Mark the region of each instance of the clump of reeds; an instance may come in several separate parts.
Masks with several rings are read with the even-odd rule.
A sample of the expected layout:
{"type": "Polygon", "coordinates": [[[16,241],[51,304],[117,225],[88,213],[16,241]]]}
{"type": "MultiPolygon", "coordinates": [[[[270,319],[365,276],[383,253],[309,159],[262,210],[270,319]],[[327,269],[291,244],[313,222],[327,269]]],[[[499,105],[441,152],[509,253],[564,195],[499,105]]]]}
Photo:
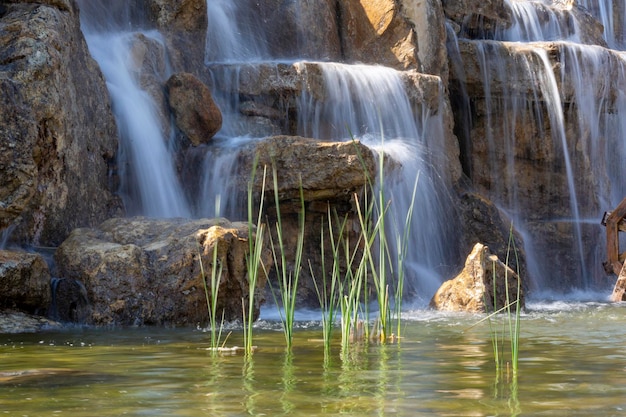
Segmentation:
{"type": "Polygon", "coordinates": [[[248,289],[248,294],[247,307],[244,298],[242,300],[244,335],[244,349],[246,355],[251,355],[254,349],[253,342],[254,306],[255,293],[259,276],[264,270],[261,257],[264,249],[264,232],[265,226],[262,221],[263,213],[263,206],[265,191],[267,167],[264,167],[261,192],[260,202],[257,216],[255,221],[254,210],[253,185],[256,174],[257,160],[255,160],[253,166],[251,178],[248,184],[248,237],[249,249],[246,260],[247,267],[248,289]]]}
{"type": "Polygon", "coordinates": [[[276,230],[277,242],[274,241],[270,235],[271,248],[278,279],[280,303],[272,287],[270,286],[282,322],[287,348],[291,349],[293,341],[293,332],[295,316],[297,288],[302,266],[305,226],[305,208],[303,190],[300,180],[300,210],[298,214],[298,234],[293,269],[289,268],[286,257],[286,249],[284,241],[284,234],[280,206],[278,187],[277,170],[275,164],[273,164],[272,171],[275,202],[276,219],[276,230]]]}
{"type": "Polygon", "coordinates": [[[210,349],[213,354],[217,354],[220,348],[223,347],[221,340],[224,321],[224,310],[222,310],[221,318],[218,324],[217,310],[219,287],[223,269],[221,262],[217,260],[218,248],[218,241],[214,242],[212,261],[210,284],[208,284],[201,256],[199,256],[199,260],[201,273],[205,294],[209,317],[210,345],[210,349]]]}

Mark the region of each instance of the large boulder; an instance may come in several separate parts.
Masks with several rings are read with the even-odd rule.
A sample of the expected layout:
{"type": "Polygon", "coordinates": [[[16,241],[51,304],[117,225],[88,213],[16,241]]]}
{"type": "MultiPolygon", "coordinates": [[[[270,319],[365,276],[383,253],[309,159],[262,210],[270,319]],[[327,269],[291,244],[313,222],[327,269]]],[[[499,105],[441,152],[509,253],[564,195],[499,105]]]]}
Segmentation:
{"type": "Polygon", "coordinates": [[[401,12],[401,3],[394,0],[341,0],[339,4],[340,27],[344,59],[350,62],[356,61],[371,64],[378,64],[400,69],[420,69],[416,34],[411,23],[401,12]]]}
{"type": "Polygon", "coordinates": [[[72,229],[81,226],[97,224],[114,213],[119,213],[120,204],[109,188],[109,173],[117,148],[117,132],[110,106],[104,80],[95,62],[90,56],[81,32],[75,2],[60,1],[4,3],[0,21],[0,132],[0,230],[14,225],[12,240],[16,242],[52,246],[59,244],[72,229]]]}
{"type": "MultiPolygon", "coordinates": [[[[203,278],[210,280],[213,267],[213,250],[217,244],[217,261],[222,267],[218,299],[218,312],[224,311],[224,318],[229,321],[241,319],[242,300],[248,300],[247,258],[249,249],[247,224],[230,222],[224,219],[203,219],[191,221],[182,219],[162,220],[142,218],[109,219],[97,228],[74,230],[58,249],[55,256],[60,277],[79,281],[84,285],[91,308],[91,315],[86,322],[100,325],[114,324],[125,325],[141,324],[178,325],[205,325],[209,319],[203,278]]],[[[266,276],[260,274],[255,305],[257,315],[262,301],[266,276]]],[[[272,266],[271,255],[265,249],[262,259],[268,269],[272,266]]]]}
{"type": "MultiPolygon", "coordinates": [[[[523,309],[525,305],[525,299],[519,275],[490,252],[487,246],[477,243],[468,257],[463,270],[453,279],[444,282],[431,300],[430,307],[443,311],[486,312],[490,313],[501,309],[518,300],[518,287],[519,289],[519,307],[523,309]]],[[[515,303],[510,308],[515,309],[515,303]]]]}
{"type": "Polygon", "coordinates": [[[29,313],[46,314],[51,301],[50,280],[50,273],[46,262],[41,255],[31,253],[0,250],[0,310],[10,309],[29,313]]]}
{"type": "Polygon", "coordinates": [[[172,110],[176,124],[189,140],[195,145],[208,142],[222,127],[222,113],[212,98],[211,92],[205,84],[192,74],[188,73],[178,73],[171,76],[166,83],[169,105],[172,110]]]}
{"type": "MultiPolygon", "coordinates": [[[[358,241],[360,227],[355,208],[355,197],[360,198],[367,184],[367,178],[376,178],[376,165],[374,153],[359,141],[347,142],[328,142],[299,137],[277,136],[257,142],[243,149],[238,158],[240,169],[238,188],[245,189],[249,180],[253,165],[257,164],[257,174],[252,183],[255,207],[259,206],[263,180],[263,171],[267,166],[266,189],[264,212],[274,242],[278,242],[276,228],[278,221],[273,192],[272,168],[276,167],[283,240],[287,250],[286,254],[287,269],[293,271],[298,235],[300,227],[299,218],[302,203],[305,207],[304,243],[303,254],[304,263],[298,289],[298,305],[304,307],[319,306],[314,279],[320,280],[325,272],[322,267],[332,265],[331,244],[329,238],[329,214],[335,219],[347,219],[343,237],[353,244],[358,241]],[[302,187],[302,202],[300,198],[300,187],[302,187]]],[[[339,240],[338,231],[341,225],[335,222],[332,226],[335,230],[335,241],[339,240]]],[[[269,276],[274,288],[278,288],[273,270],[269,276]]]]}

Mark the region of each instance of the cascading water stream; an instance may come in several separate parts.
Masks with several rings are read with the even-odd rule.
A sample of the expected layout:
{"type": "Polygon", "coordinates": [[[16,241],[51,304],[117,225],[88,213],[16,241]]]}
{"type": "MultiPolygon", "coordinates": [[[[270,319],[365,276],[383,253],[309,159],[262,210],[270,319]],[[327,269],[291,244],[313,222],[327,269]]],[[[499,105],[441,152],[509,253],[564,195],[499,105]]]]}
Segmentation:
{"type": "MultiPolygon", "coordinates": [[[[105,77],[118,127],[120,146],[118,158],[118,172],[120,179],[120,193],[124,200],[128,214],[139,214],[154,217],[190,217],[190,211],[174,168],[172,152],[168,147],[168,139],[164,133],[154,100],[142,87],[138,76],[141,70],[133,56],[133,47],[142,41],[141,37],[162,45],[163,41],[159,33],[155,31],[139,29],[137,24],[131,24],[137,16],[141,16],[141,10],[132,9],[128,3],[116,1],[109,4],[88,0],[78,1],[81,9],[81,26],[91,54],[98,63],[105,77]]],[[[156,74],[164,78],[170,74],[156,74]]]]}
{"type": "MultiPolygon", "coordinates": [[[[410,102],[406,92],[407,84],[398,71],[380,66],[356,65],[315,61],[285,60],[284,55],[268,56],[265,27],[261,25],[250,27],[250,13],[255,4],[244,2],[211,1],[207,2],[210,33],[208,37],[206,60],[216,85],[222,86],[214,91],[214,97],[221,107],[224,115],[223,128],[219,135],[223,145],[211,147],[207,156],[205,184],[202,200],[207,201],[221,200],[220,208],[214,212],[212,206],[202,208],[202,215],[218,214],[233,216],[232,210],[238,206],[234,190],[228,188],[228,180],[223,174],[236,170],[232,147],[264,137],[241,128],[240,95],[237,86],[239,82],[239,71],[258,65],[291,65],[306,80],[307,65],[313,66],[322,76],[323,99],[308,93],[306,87],[298,100],[295,133],[301,136],[324,140],[347,141],[357,138],[376,151],[381,151],[393,160],[398,168],[385,179],[385,194],[391,201],[389,219],[393,229],[391,235],[397,234],[401,236],[415,181],[419,177],[409,245],[411,254],[406,262],[408,281],[407,288],[427,299],[436,291],[446,273],[440,269],[449,262],[451,250],[448,243],[453,226],[450,213],[451,206],[445,181],[445,159],[443,149],[443,109],[431,109],[410,102]]],[[[395,238],[389,238],[392,250],[397,251],[395,238]]]]}
{"type": "MultiPolygon", "coordinates": [[[[495,40],[472,40],[482,75],[484,91],[484,134],[490,160],[492,182],[489,189],[490,196],[513,220],[517,228],[524,236],[529,271],[538,289],[549,288],[553,277],[559,273],[557,263],[544,253],[537,253],[534,248],[541,247],[542,227],[554,234],[567,233],[571,246],[560,254],[577,278],[570,282],[585,289],[598,283],[598,270],[604,256],[598,243],[603,241],[604,232],[599,223],[601,212],[617,205],[626,194],[622,158],[626,142],[621,115],[625,110],[622,91],[626,83],[624,54],[598,46],[583,44],[582,38],[589,39],[578,19],[585,11],[556,1],[544,0],[531,1],[507,0],[506,5],[511,10],[512,25],[494,30],[495,40]],[[525,163],[522,154],[530,150],[544,152],[538,156],[553,163],[552,184],[541,182],[541,186],[563,187],[556,195],[563,195],[566,201],[546,201],[546,207],[552,207],[552,216],[547,211],[534,215],[528,212],[533,199],[545,199],[551,191],[520,189],[516,176],[524,172],[516,164],[525,163]],[[520,143],[528,126],[533,126],[536,143],[520,143]],[[550,145],[539,142],[542,138],[551,138],[550,145]],[[598,219],[595,225],[588,219],[598,219]],[[496,158],[505,158],[506,164],[496,158]]],[[[605,25],[606,44],[616,49],[619,45],[614,22],[604,19],[615,15],[607,1],[588,1],[584,3],[605,25]]]]}
{"type": "Polygon", "coordinates": [[[380,66],[350,65],[335,63],[321,64],[324,81],[324,100],[317,100],[307,93],[302,95],[299,107],[299,135],[322,139],[343,141],[357,138],[374,150],[391,158],[400,167],[388,172],[383,189],[390,203],[388,216],[391,223],[389,242],[395,255],[399,249],[394,238],[401,235],[405,227],[404,221],[411,203],[413,185],[418,182],[409,239],[410,254],[408,260],[407,275],[412,278],[408,284],[414,292],[423,296],[433,294],[440,285],[442,271],[437,271],[452,255],[445,238],[452,235],[451,204],[441,170],[444,151],[436,138],[443,138],[442,123],[442,108],[434,114],[421,105],[421,113],[415,114],[405,91],[406,87],[398,71],[380,66]]]}

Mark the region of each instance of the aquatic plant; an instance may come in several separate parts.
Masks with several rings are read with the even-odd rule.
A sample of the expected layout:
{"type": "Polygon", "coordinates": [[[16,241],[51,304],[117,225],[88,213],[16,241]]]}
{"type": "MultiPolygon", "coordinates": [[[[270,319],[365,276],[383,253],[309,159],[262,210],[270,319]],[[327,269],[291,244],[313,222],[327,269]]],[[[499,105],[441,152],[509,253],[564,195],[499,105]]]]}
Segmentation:
{"type": "MultiPolygon", "coordinates": [[[[409,248],[409,239],[417,191],[420,174],[418,171],[415,180],[410,204],[406,214],[402,235],[396,233],[396,238],[397,256],[396,263],[398,272],[394,300],[394,313],[396,320],[396,336],[399,341],[401,337],[402,325],[401,319],[402,303],[404,292],[405,268],[405,262],[409,248]]],[[[400,229],[396,225],[396,231],[400,229]]]]}
{"type": "MultiPolygon", "coordinates": [[[[329,280],[326,272],[325,251],[325,236],[323,222],[320,230],[321,236],[320,240],[322,281],[320,288],[311,264],[309,263],[310,270],[317,296],[319,301],[322,314],[321,319],[325,358],[329,357],[331,347],[332,331],[336,316],[341,294],[340,269],[340,259],[339,254],[340,246],[336,242],[330,205],[327,210],[328,220],[328,234],[331,247],[332,259],[332,266],[329,280]]],[[[338,234],[340,237],[343,235],[347,221],[347,215],[340,223],[338,234]]]]}
{"type": "Polygon", "coordinates": [[[492,269],[492,290],[494,311],[470,327],[474,327],[482,322],[487,321],[489,325],[491,342],[493,350],[496,369],[498,376],[510,367],[513,373],[513,378],[517,377],[519,357],[520,340],[521,310],[520,300],[521,296],[521,282],[519,268],[518,252],[514,240],[513,227],[511,224],[504,271],[505,305],[496,310],[498,304],[496,260],[492,260],[493,264],[492,269]],[[510,262],[511,252],[515,257],[517,268],[517,284],[515,298],[510,294],[509,278],[510,262]],[[497,323],[492,322],[492,318],[501,313],[506,313],[502,324],[502,331],[498,330],[497,323]],[[505,337],[508,331],[510,357],[507,361],[504,354],[505,337]]]}
{"type": "Polygon", "coordinates": [[[299,277],[301,273],[304,241],[305,225],[305,209],[304,198],[301,178],[299,187],[300,197],[300,210],[298,214],[298,231],[295,257],[292,272],[288,266],[285,254],[286,250],[284,242],[284,237],[278,189],[277,169],[275,164],[272,164],[272,169],[276,217],[276,231],[277,241],[275,243],[270,233],[270,238],[271,248],[278,279],[279,291],[282,307],[282,311],[273,288],[270,286],[275,301],[277,305],[285,336],[287,348],[291,349],[293,341],[293,332],[296,303],[296,299],[299,277]]]}
{"type": "Polygon", "coordinates": [[[253,187],[258,161],[258,154],[253,164],[251,179],[248,184],[248,235],[249,251],[246,258],[248,285],[248,292],[247,309],[244,298],[242,300],[244,335],[244,349],[246,355],[252,355],[254,347],[252,342],[253,338],[254,308],[254,300],[258,279],[260,273],[266,273],[261,257],[264,247],[264,233],[265,225],[262,221],[267,171],[267,166],[264,167],[260,200],[256,222],[254,219],[254,210],[253,187]]]}
{"type": "Polygon", "coordinates": [[[222,264],[217,260],[218,248],[218,241],[214,241],[212,261],[210,283],[210,288],[207,281],[202,259],[199,252],[199,261],[201,273],[205,294],[209,317],[210,343],[210,349],[213,354],[217,354],[219,350],[224,322],[224,309],[222,309],[222,314],[218,326],[217,313],[217,305],[219,290],[219,284],[222,276],[223,268],[222,264]]]}

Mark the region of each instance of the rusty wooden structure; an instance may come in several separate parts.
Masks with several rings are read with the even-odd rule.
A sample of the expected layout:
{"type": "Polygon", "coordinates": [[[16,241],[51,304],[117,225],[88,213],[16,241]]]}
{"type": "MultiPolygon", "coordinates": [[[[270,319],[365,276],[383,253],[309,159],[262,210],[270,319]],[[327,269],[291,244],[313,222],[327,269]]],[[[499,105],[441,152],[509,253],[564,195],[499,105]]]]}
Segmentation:
{"type": "Polygon", "coordinates": [[[626,232],[626,197],[620,203],[613,211],[605,213],[602,220],[602,224],[606,227],[607,249],[607,260],[604,264],[604,268],[607,274],[613,274],[618,277],[611,297],[611,301],[626,301],[626,270],[624,267],[624,262],[626,257],[626,253],[620,253],[619,242],[619,232],[626,232]]]}

